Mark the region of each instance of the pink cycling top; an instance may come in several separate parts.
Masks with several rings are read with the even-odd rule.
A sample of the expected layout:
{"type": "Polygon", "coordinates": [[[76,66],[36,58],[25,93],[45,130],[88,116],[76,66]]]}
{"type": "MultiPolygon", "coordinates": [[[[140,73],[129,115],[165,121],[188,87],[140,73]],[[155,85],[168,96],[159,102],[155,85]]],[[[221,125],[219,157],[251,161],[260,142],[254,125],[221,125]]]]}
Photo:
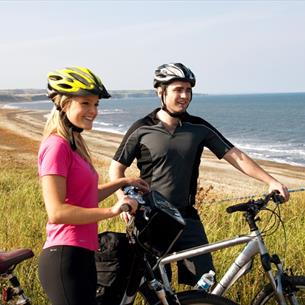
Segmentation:
{"type": "MultiPolygon", "coordinates": [[[[41,143],[38,155],[38,169],[40,178],[47,175],[58,175],[66,178],[66,194],[65,203],[85,208],[94,208],[98,207],[98,175],[94,168],[76,152],[72,150],[68,141],[57,135],[51,135],[41,143]]],[[[63,224],[53,224],[48,222],[46,227],[47,237],[44,248],[60,245],[67,245],[80,247],[92,250],[96,250],[98,246],[97,234],[98,230],[97,223],[77,225],[63,224]]]]}

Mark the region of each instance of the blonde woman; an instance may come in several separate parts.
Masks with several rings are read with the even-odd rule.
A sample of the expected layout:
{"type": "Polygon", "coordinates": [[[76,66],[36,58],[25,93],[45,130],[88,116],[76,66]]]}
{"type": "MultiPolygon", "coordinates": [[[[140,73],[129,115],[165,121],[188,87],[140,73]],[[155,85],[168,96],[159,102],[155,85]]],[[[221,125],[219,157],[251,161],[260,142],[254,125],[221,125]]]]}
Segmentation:
{"type": "Polygon", "coordinates": [[[40,147],[38,157],[38,169],[42,187],[43,197],[48,217],[48,222],[46,227],[47,237],[39,261],[39,275],[41,283],[52,304],[57,305],[95,305],[96,275],[94,253],[98,245],[97,235],[98,231],[97,223],[101,220],[119,215],[123,204],[128,203],[131,208],[131,213],[135,212],[136,202],[125,196],[110,208],[99,208],[98,203],[125,185],[135,185],[145,192],[147,188],[147,184],[139,178],[122,178],[103,185],[98,185],[98,175],[92,164],[90,154],[86,144],[81,134],[83,130],[90,130],[98,112],[99,99],[110,98],[109,94],[99,78],[88,69],[83,67],[70,67],[48,73],[48,95],[54,104],[54,108],[45,126],[43,140],[40,147]]]}

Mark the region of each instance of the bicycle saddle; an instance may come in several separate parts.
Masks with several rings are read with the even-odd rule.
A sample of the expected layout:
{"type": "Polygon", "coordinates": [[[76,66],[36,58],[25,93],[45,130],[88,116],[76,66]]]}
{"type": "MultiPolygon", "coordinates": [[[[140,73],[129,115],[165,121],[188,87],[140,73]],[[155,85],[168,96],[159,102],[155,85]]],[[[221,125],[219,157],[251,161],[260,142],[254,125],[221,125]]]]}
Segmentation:
{"type": "Polygon", "coordinates": [[[1,251],[0,249],[0,273],[4,273],[9,270],[12,266],[16,265],[24,260],[28,259],[34,256],[34,254],[31,249],[16,249],[18,250],[6,251],[1,251]]]}

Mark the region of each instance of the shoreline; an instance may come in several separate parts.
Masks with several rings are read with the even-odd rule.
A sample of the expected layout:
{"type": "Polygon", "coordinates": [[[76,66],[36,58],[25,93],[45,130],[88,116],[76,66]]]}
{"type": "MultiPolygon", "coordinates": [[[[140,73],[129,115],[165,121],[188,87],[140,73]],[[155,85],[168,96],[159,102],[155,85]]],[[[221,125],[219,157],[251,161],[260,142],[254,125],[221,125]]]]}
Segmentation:
{"type": "MultiPolygon", "coordinates": [[[[8,109],[0,108],[0,160],[10,155],[13,160],[25,158],[25,162],[33,162],[36,167],[36,157],[45,121],[43,115],[46,112],[34,110],[8,109]]],[[[234,197],[267,192],[266,186],[260,182],[246,176],[235,169],[224,161],[217,159],[210,151],[205,151],[203,155],[200,167],[199,184],[205,189],[213,189],[213,192],[227,196],[234,194],[234,197]]],[[[107,170],[107,168],[123,136],[121,134],[93,130],[83,133],[92,154],[93,159],[97,161],[98,165],[107,170]]],[[[254,160],[269,173],[292,189],[304,187],[305,183],[305,167],[292,165],[264,160],[254,160]]],[[[131,169],[131,174],[136,174],[137,169],[134,164],[131,169]]]]}

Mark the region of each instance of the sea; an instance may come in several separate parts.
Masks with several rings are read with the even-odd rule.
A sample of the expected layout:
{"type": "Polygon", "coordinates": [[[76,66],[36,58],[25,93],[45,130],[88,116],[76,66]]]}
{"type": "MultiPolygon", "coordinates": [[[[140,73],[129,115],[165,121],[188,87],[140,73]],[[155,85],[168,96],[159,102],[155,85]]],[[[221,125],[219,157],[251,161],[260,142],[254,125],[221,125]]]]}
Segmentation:
{"type": "MultiPolygon", "coordinates": [[[[269,160],[287,164],[305,166],[305,92],[303,93],[269,93],[263,94],[195,95],[188,109],[189,113],[203,118],[213,125],[230,141],[236,146],[256,159],[269,160]]],[[[157,97],[146,97],[144,98],[132,98],[104,100],[100,103],[98,116],[93,128],[97,130],[124,134],[134,121],[144,116],[159,106],[160,102],[157,97]]],[[[51,101],[36,101],[34,102],[25,102],[9,103],[3,107],[9,108],[35,109],[49,111],[52,107],[51,101]]]]}

